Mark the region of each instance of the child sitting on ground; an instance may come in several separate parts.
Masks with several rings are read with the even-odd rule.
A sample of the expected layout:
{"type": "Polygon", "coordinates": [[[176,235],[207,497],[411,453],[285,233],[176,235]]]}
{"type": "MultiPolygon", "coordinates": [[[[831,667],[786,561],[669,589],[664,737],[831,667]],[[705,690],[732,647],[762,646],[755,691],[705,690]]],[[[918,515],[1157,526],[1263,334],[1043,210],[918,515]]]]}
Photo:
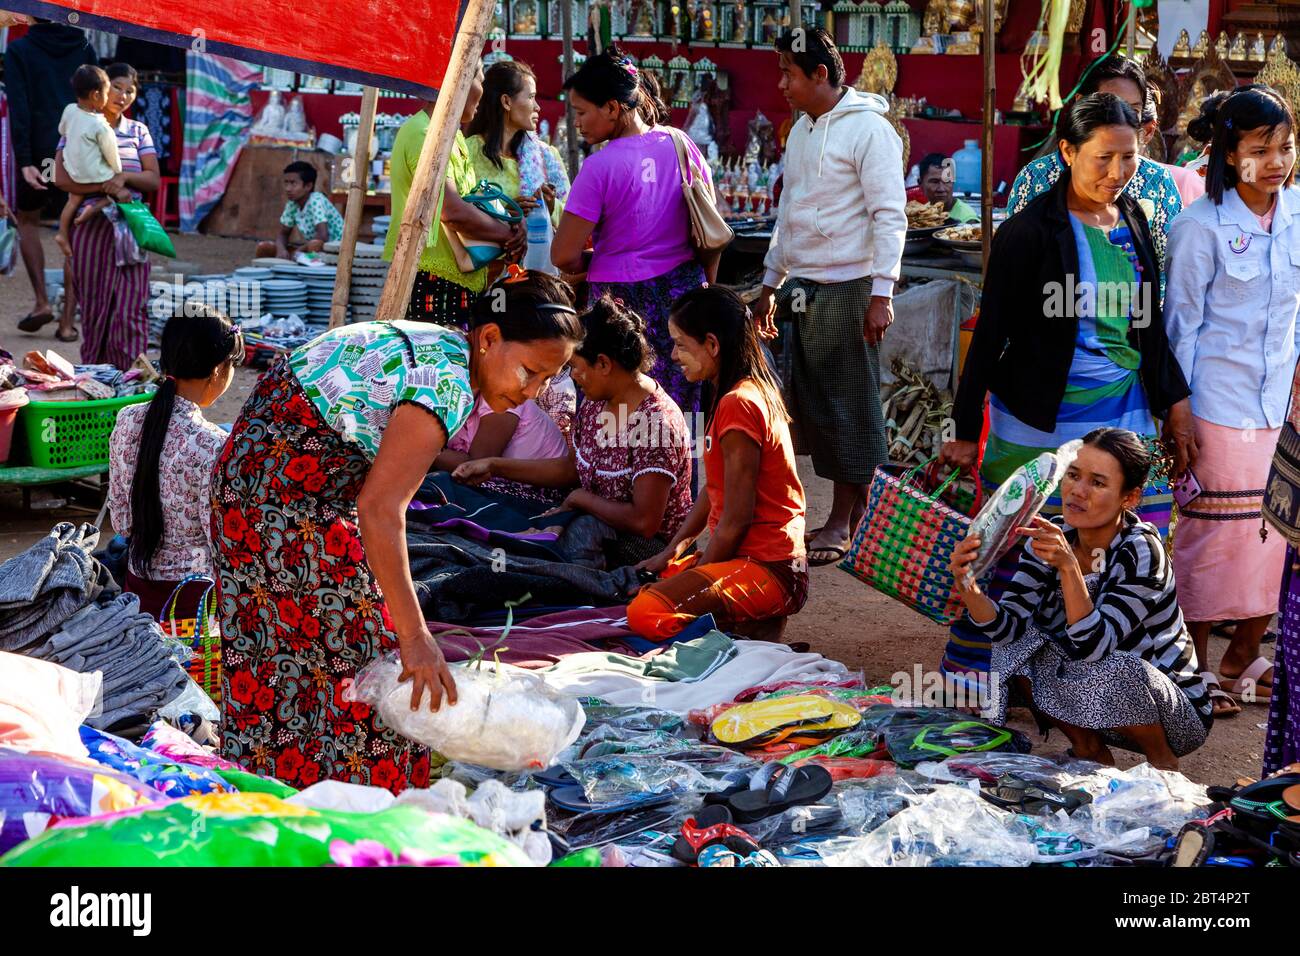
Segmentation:
{"type": "MultiPolygon", "coordinates": [[[[103,115],[110,91],[110,79],[101,67],[86,64],[78,68],[70,81],[78,101],[65,107],[59,126],[59,132],[66,142],[63,154],[63,162],[68,174],[75,182],[84,184],[105,183],[121,172],[116,134],[103,115]]],[[[74,194],[69,195],[60,219],[56,242],[67,258],[72,256],[69,236],[71,225],[83,223],[92,215],[102,210],[114,199],[125,202],[132,198],[128,190],[123,187],[89,203],[77,214],[86,197],[74,194]]]]}
{"type": "Polygon", "coordinates": [[[343,227],[342,215],[325,194],[315,190],[318,170],[310,163],[300,160],[288,164],[283,171],[283,187],[287,201],[280,220],[281,229],[275,241],[260,241],[255,252],[258,257],[292,259],[296,252],[321,252],[326,242],[338,242],[342,239],[343,227]],[[299,236],[300,242],[293,241],[295,229],[299,236]]]}

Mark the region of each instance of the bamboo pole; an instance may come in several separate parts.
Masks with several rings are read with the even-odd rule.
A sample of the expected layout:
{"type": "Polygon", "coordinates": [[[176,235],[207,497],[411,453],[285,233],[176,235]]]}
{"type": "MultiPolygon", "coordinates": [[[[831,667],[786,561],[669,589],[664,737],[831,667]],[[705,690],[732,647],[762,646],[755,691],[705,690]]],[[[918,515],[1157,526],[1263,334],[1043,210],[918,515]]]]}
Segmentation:
{"type": "Polygon", "coordinates": [[[1129,58],[1135,57],[1136,41],[1136,6],[1131,5],[1126,27],[1126,38],[1127,54],[1129,58]]]}
{"type": "Polygon", "coordinates": [[[344,324],[350,294],[351,278],[357,238],[361,224],[370,165],[369,152],[377,105],[378,90],[368,85],[363,91],[359,127],[354,150],[351,180],[348,185],[344,229],[338,255],[337,269],[332,301],[329,327],[333,329],[344,324]]]}
{"type": "Polygon", "coordinates": [[[995,52],[996,48],[995,25],[995,0],[983,0],[983,14],[984,103],[982,149],[982,208],[981,225],[983,265],[986,271],[991,248],[994,185],[993,160],[996,89],[995,52]]]}
{"type": "Polygon", "coordinates": [[[384,320],[401,319],[406,313],[420,257],[428,241],[448,168],[450,155],[463,110],[484,47],[496,0],[468,0],[454,43],[451,55],[413,178],[396,241],[393,258],[376,312],[377,318],[384,320]]]}
{"type": "MultiPolygon", "coordinates": [[[[572,3],[568,0],[560,0],[563,50],[563,72],[566,81],[574,73],[574,41],[572,13],[572,3]]],[[[571,181],[576,178],[580,161],[574,110],[572,105],[570,96],[565,94],[566,159],[568,167],[567,171],[571,181]]]]}

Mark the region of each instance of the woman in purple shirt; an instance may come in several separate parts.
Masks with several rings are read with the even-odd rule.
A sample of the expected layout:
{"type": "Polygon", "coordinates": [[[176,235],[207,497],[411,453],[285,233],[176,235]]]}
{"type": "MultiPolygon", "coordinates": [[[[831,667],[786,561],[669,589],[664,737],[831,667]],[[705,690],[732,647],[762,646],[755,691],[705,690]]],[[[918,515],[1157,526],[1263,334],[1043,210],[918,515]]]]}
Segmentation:
{"type": "MultiPolygon", "coordinates": [[[[587,272],[593,302],[607,294],[643,317],[657,361],[650,373],[690,418],[699,411],[699,386],[689,382],[669,359],[673,346],[666,327],[672,301],[716,277],[717,260],[710,263],[707,277],[690,243],[690,217],[682,190],[680,167],[673,135],[664,127],[647,122],[652,98],[634,63],[614,44],[600,54],[590,57],[564,84],[574,108],[578,130],[589,145],[605,144],[585,161],[572,187],[552,248],[553,264],[567,273],[587,272]],[[588,266],[584,252],[589,236],[594,246],[588,266]]],[[[683,136],[695,172],[711,181],[709,168],[695,145],[683,136]]]]}
{"type": "MultiPolygon", "coordinates": [[[[82,316],[81,361],[86,364],[110,363],[125,371],[147,349],[148,335],[147,311],[150,265],[147,255],[138,256],[144,261],[117,265],[118,251],[114,241],[114,225],[102,212],[73,227],[70,238],[73,251],[71,269],[82,316]]],[[[123,116],[137,98],[138,78],[135,69],[126,64],[113,64],[106,69],[112,86],[103,115],[116,133],[122,172],[107,183],[74,183],[63,165],[63,143],[56,152],[55,184],[66,192],[88,196],[104,195],[109,187],[126,187],[137,195],[154,193],[160,185],[158,157],[146,124],[123,116]]]]}

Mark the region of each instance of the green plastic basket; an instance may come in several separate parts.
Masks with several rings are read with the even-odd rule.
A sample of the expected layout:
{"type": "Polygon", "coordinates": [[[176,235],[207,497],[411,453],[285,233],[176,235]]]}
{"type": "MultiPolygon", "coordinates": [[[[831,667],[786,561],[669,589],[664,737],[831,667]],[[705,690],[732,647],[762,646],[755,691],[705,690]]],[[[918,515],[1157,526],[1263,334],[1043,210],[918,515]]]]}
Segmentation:
{"type": "Polygon", "coordinates": [[[21,409],[19,417],[32,465],[45,468],[69,468],[93,465],[107,465],[109,458],[109,443],[119,410],[125,406],[149,401],[153,396],[148,394],[101,400],[44,402],[32,401],[21,409]]]}

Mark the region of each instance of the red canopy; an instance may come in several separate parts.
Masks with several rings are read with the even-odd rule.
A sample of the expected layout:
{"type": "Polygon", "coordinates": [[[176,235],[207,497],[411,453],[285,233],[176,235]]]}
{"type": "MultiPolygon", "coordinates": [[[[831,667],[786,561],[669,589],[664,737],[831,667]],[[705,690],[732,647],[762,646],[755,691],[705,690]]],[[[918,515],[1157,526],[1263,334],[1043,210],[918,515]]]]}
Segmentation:
{"type": "Polygon", "coordinates": [[[462,7],[458,0],[324,0],[84,0],[5,0],[3,8],[59,22],[242,59],[260,64],[364,84],[430,99],[445,73],[462,7]]]}

